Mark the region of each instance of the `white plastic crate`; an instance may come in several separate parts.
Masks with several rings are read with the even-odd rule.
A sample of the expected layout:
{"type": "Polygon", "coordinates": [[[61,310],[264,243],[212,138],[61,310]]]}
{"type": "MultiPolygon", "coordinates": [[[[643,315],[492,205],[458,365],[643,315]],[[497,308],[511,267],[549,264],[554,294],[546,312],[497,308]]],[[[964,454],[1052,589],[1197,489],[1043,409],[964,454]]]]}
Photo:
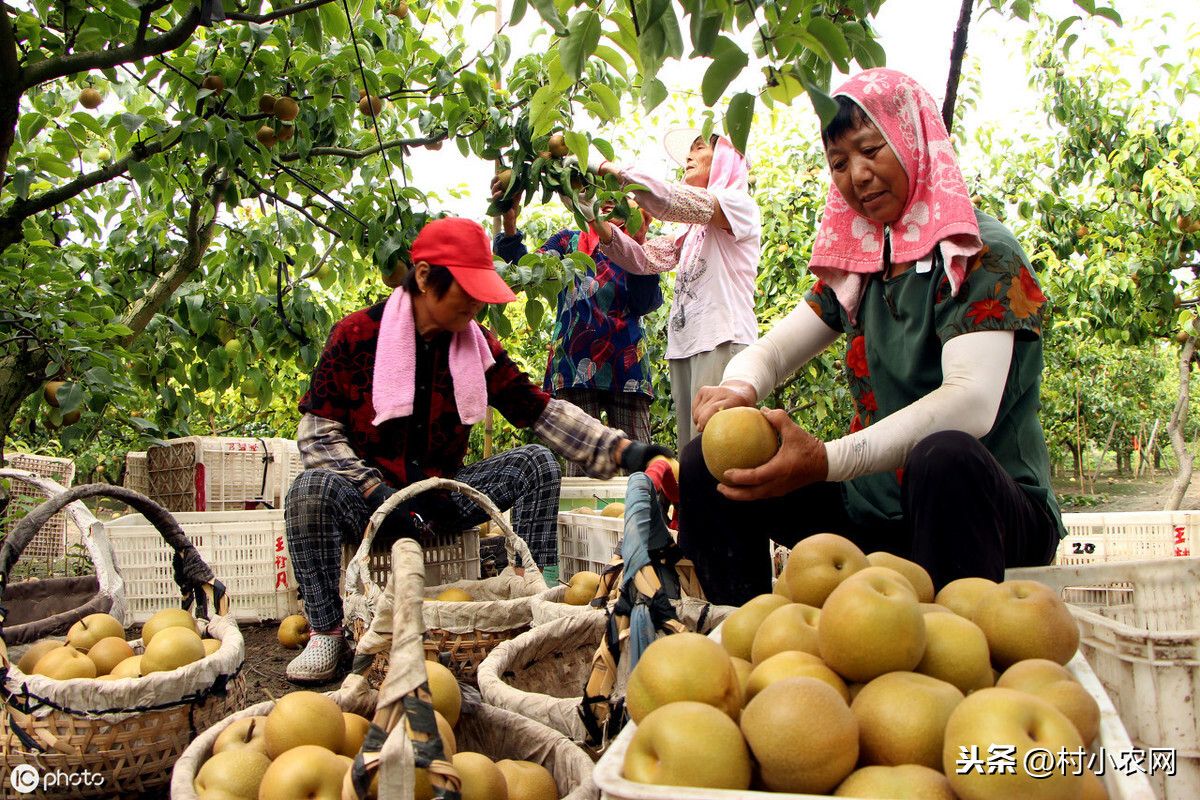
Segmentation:
{"type": "Polygon", "coordinates": [[[165,445],[152,446],[148,451],[149,496],[172,512],[252,510],[258,508],[280,508],[293,479],[303,469],[294,440],[275,438],[190,436],[171,440],[165,445]]]}
{"type": "Polygon", "coordinates": [[[1069,534],[1060,543],[1055,559],[1055,565],[1071,565],[1097,562],[1153,559],[1171,556],[1189,556],[1191,547],[1200,535],[1200,511],[1163,511],[1159,512],[1085,513],[1063,514],[1063,520],[1069,534]]]}
{"type": "MultiPolygon", "coordinates": [[[[230,595],[233,616],[239,621],[256,622],[281,619],[300,610],[296,583],[287,547],[282,509],[232,512],[180,512],[172,514],[217,578],[224,583],[230,595]]],[[[104,524],[116,556],[116,563],[124,579],[129,612],[134,623],[143,623],[154,613],[164,608],[177,606],[181,598],[180,590],[173,579],[172,550],[155,527],[139,514],[120,517],[104,524]]]]}
{"type": "Polygon", "coordinates": [[[298,444],[295,440],[283,439],[273,439],[277,447],[277,459],[274,463],[273,484],[278,486],[278,495],[274,505],[278,508],[282,508],[288,492],[298,476],[305,468],[303,464],[298,444]]]}
{"type": "MultiPolygon", "coordinates": [[[[821,800],[829,795],[720,790],[690,787],[658,786],[627,781],[622,774],[625,755],[637,725],[629,721],[600,758],[593,773],[602,800],[750,800],[755,797],[764,800],[821,800]]],[[[1101,777],[1111,800],[1155,800],[1155,796],[1144,774],[1127,775],[1112,768],[1108,757],[1134,749],[1130,739],[1109,699],[1084,659],[1077,657],[1066,666],[1096,699],[1101,709],[1101,730],[1094,747],[1096,754],[1105,756],[1106,772],[1101,777]]]]}
{"type": "Polygon", "coordinates": [[[131,451],[126,454],[125,474],[123,480],[123,486],[148,497],[150,492],[147,453],[143,451],[131,451]]]}
{"type": "Polygon", "coordinates": [[[1196,700],[1200,694],[1200,557],[1174,558],[1007,570],[1006,577],[1038,580],[1060,592],[1068,601],[1081,629],[1080,649],[1112,699],[1135,745],[1147,748],[1164,748],[1176,751],[1176,776],[1152,775],[1157,794],[1165,800],[1194,800],[1200,796],[1200,724],[1196,700]]]}
{"type": "Polygon", "coordinates": [[[624,519],[620,517],[602,517],[597,515],[572,512],[561,512],[558,516],[558,526],[559,580],[566,581],[577,572],[587,570],[602,574],[605,568],[609,564],[624,533],[624,519]]]}
{"type": "Polygon", "coordinates": [[[585,477],[566,477],[561,480],[559,511],[566,511],[582,507],[601,508],[610,502],[624,502],[628,478],[623,476],[602,480],[585,477]]]}
{"type": "MultiPolygon", "coordinates": [[[[51,479],[65,488],[71,488],[75,472],[74,460],[70,459],[22,453],[4,453],[5,467],[29,472],[40,477],[51,479]]],[[[23,557],[30,560],[51,560],[61,558],[65,555],[67,546],[67,518],[64,510],[53,515],[32,539],[23,551],[23,557]]],[[[13,479],[8,489],[11,499],[10,505],[0,522],[0,539],[9,532],[13,524],[34,506],[49,498],[40,488],[23,481],[13,479]]]]}

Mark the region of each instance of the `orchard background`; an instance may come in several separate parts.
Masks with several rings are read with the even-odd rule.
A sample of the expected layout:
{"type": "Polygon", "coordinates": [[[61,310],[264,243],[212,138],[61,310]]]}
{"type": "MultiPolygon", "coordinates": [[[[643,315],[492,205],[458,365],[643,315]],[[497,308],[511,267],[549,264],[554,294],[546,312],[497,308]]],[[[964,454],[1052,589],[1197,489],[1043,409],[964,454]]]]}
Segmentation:
{"type": "MultiPolygon", "coordinates": [[[[480,197],[492,172],[511,167],[532,204],[520,220],[530,242],[572,222],[552,196],[569,177],[560,161],[538,157],[558,130],[576,157],[637,153],[657,141],[650,121],[669,118],[726,133],[755,159],[755,195],[763,211],[763,256],[758,279],[758,317],[764,331],[795,304],[812,280],[804,268],[828,183],[817,129],[831,89],[847,73],[888,62],[872,24],[881,7],[914,0],[852,0],[832,5],[725,0],[517,0],[504,6],[456,0],[312,0],[293,4],[225,1],[224,20],[205,19],[198,2],[161,0],[74,3],[39,1],[0,4],[0,450],[71,456],[80,481],[121,481],[125,453],[180,434],[295,436],[296,405],[333,321],[385,295],[404,270],[408,246],[425,220],[444,211],[447,200],[412,179],[414,162],[438,164],[439,151],[473,158],[480,197]],[[692,83],[682,93],[660,77],[682,62],[692,83]],[[263,96],[294,98],[297,115],[276,114],[263,96]],[[377,113],[359,110],[365,94],[386,101],[377,113]]],[[[1200,231],[1195,13],[1144,16],[1141,2],[965,0],[956,45],[945,52],[947,108],[975,201],[1014,230],[1034,261],[1049,298],[1043,416],[1057,475],[1085,505],[1098,479],[1153,469],[1176,476],[1157,503],[1176,508],[1186,499],[1199,432],[1190,392],[1200,231]],[[1023,34],[1024,72],[1037,100],[1033,126],[980,121],[979,109],[988,103],[966,33],[988,14],[1016,22],[1023,34]]],[[[565,273],[582,265],[531,256],[505,274],[521,299],[483,316],[535,379],[542,378],[556,292],[565,273]]],[[[768,398],[821,437],[837,436],[849,418],[839,351],[831,349],[768,398]]],[[[674,441],[665,369],[655,372],[654,439],[674,441]]],[[[662,364],[666,306],[648,318],[653,363],[662,364]]],[[[527,439],[497,417],[491,446],[501,450],[527,439]]],[[[472,459],[484,453],[481,425],[472,439],[472,459]]],[[[491,210],[483,199],[474,214],[485,223],[491,210]]]]}

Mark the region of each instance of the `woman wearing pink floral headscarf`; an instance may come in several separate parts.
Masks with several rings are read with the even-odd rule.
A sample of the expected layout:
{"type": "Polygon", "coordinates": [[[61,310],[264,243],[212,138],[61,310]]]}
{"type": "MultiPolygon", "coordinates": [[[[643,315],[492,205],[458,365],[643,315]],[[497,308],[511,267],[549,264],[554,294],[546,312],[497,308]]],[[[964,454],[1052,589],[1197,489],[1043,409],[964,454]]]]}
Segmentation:
{"type": "Polygon", "coordinates": [[[669,132],[663,142],[668,152],[685,170],[683,183],[667,183],[638,167],[622,167],[607,161],[591,168],[600,174],[616,174],[624,185],[637,184],[647,188],[632,192],[639,204],[657,219],[689,225],[677,235],[656,237],[641,244],[603,220],[597,225],[602,251],[617,265],[634,274],[651,274],[676,270],[675,290],[669,317],[666,356],[669,364],[673,401],[676,407],[678,444],[680,448],[698,434],[694,425],[693,400],[699,388],[719,381],[731,357],[757,339],[754,293],[760,250],[761,226],[759,209],[748,191],[749,161],[724,137],[714,135],[706,139],[697,131],[681,129],[669,132]]]}
{"type": "Polygon", "coordinates": [[[1005,566],[1049,564],[1064,530],[1049,479],[1049,456],[1038,417],[1043,362],[1040,323],[1045,300],[1029,261],[1015,237],[997,220],[973,208],[952,146],[933,98],[911,78],[892,69],[871,69],[851,78],[834,95],[840,111],[822,131],[832,182],[809,268],[819,279],[796,310],[727,366],[721,384],[700,390],[693,410],[699,429],[722,407],[755,405],[788,376],[843,335],[847,341],[846,372],[856,411],[846,436],[824,443],[797,425],[781,410],[763,411],[782,439],[779,453],[761,468],[729,471],[720,485],[706,472],[698,443],[681,451],[680,545],[695,562],[709,601],[736,605],[772,588],[768,538],[789,546],[816,532],[834,532],[853,540],[865,552],[886,550],[924,565],[937,587],[968,575],[1002,580],[1005,566]]]}

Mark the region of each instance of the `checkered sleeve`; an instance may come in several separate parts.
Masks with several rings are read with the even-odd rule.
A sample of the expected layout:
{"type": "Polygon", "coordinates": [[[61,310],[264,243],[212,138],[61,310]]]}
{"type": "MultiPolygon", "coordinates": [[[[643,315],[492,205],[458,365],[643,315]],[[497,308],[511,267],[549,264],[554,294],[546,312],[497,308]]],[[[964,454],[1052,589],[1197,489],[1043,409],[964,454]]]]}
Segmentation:
{"type": "Polygon", "coordinates": [[[353,448],[341,423],[307,412],[302,417],[298,426],[297,441],[305,469],[322,469],[334,471],[346,477],[364,493],[383,480],[380,471],[368,466],[353,448]]]}
{"type": "Polygon", "coordinates": [[[580,465],[590,477],[605,479],[612,477],[619,468],[613,456],[614,447],[621,438],[627,438],[623,433],[604,425],[573,404],[557,399],[551,399],[533,427],[534,432],[556,453],[566,459],[580,465]]]}

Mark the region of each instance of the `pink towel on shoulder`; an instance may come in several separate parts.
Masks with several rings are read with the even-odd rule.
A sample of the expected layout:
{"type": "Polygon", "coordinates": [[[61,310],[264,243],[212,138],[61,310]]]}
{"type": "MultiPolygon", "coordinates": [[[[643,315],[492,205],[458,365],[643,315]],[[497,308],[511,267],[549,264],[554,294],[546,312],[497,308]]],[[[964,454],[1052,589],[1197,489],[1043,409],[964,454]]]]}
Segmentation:
{"type": "MultiPolygon", "coordinates": [[[[410,293],[398,287],[387,301],[380,325],[373,376],[373,403],[376,414],[372,422],[377,426],[388,420],[410,416],[414,407],[416,362],[416,333],[410,293]]],[[[449,368],[453,384],[455,401],[461,422],[467,426],[483,420],[487,405],[486,373],[495,363],[486,338],[477,324],[473,323],[465,330],[453,334],[449,350],[449,368]]]]}

